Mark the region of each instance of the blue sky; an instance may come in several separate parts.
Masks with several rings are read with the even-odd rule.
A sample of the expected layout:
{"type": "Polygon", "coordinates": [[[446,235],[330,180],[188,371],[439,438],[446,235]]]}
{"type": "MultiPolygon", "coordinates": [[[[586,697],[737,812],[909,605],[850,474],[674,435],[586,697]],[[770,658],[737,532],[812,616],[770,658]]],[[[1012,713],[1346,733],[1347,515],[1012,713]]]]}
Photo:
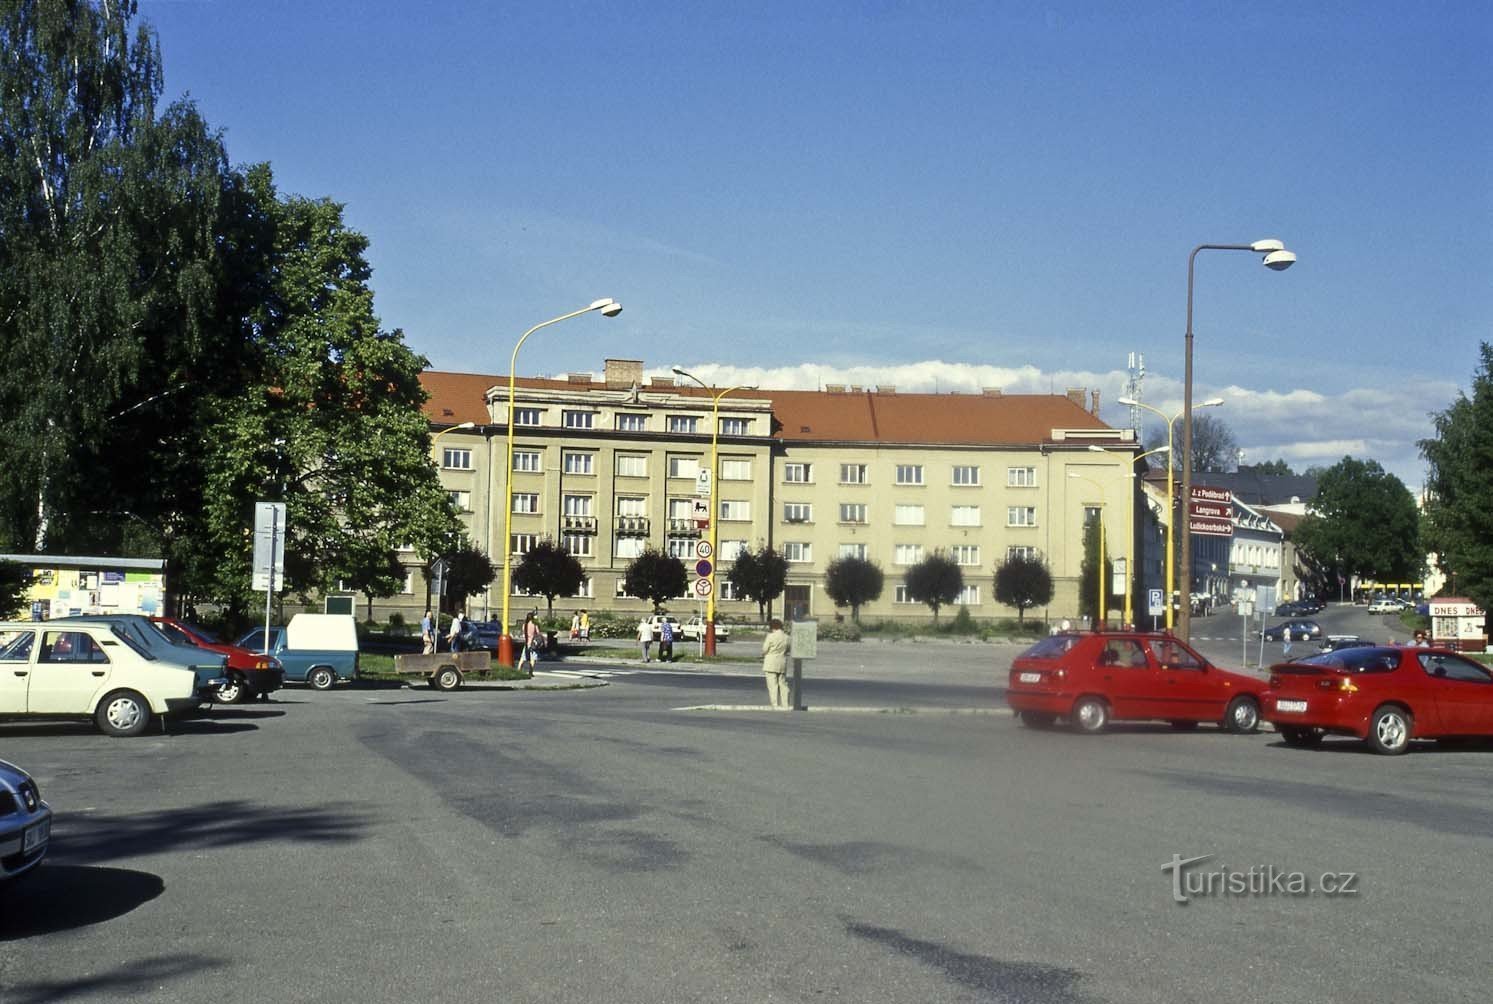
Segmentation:
{"type": "Polygon", "coordinates": [[[1187,254],[1194,245],[1280,237],[1301,261],[1279,275],[1239,252],[1200,255],[1194,319],[1198,397],[1218,394],[1247,459],[1329,464],[1347,452],[1377,459],[1416,488],[1422,474],[1414,443],[1474,372],[1479,340],[1493,340],[1493,19],[1480,4],[1047,4],[926,2],[691,4],[140,0],[141,15],[160,32],[168,96],[188,93],[225,136],[234,162],[271,161],[283,190],[346,202],[349,224],[369,235],[379,315],[437,368],[505,373],[514,341],[530,325],[609,295],[627,307],[615,321],[589,316],[540,332],[523,349],[521,373],[597,370],[609,354],[782,387],[858,381],[924,390],[1002,384],[1012,391],[1099,387],[1115,424],[1128,352],[1146,355],[1145,399],[1169,411],[1180,406],[1187,254]]]}

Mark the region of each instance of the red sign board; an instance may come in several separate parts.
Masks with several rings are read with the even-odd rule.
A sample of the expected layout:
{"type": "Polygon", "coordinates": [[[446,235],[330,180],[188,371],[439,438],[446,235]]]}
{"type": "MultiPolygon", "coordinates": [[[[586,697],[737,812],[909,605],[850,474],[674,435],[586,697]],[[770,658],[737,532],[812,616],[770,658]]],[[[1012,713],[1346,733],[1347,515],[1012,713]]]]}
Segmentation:
{"type": "Polygon", "coordinates": [[[1189,529],[1191,534],[1198,534],[1220,536],[1233,536],[1233,524],[1231,520],[1192,515],[1189,519],[1189,529]]]}
{"type": "Polygon", "coordinates": [[[1232,496],[1228,489],[1193,484],[1188,512],[1189,528],[1191,533],[1218,536],[1233,536],[1232,514],[1232,496]]]}
{"type": "Polygon", "coordinates": [[[1191,514],[1196,517],[1208,517],[1218,519],[1232,519],[1232,505],[1209,502],[1202,502],[1194,501],[1190,508],[1191,514]]]}

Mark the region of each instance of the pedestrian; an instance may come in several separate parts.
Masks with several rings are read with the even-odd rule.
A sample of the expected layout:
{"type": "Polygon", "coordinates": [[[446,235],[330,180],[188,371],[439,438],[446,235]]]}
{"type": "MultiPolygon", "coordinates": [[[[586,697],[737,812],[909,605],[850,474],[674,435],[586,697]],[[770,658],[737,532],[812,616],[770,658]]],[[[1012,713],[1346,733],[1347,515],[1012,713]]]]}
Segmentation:
{"type": "Polygon", "coordinates": [[[453,616],[448,635],[448,647],[451,652],[456,653],[462,651],[463,613],[459,609],[453,616]]]}
{"type": "Polygon", "coordinates": [[[526,662],[528,675],[532,677],[539,653],[543,646],[542,635],[534,612],[530,612],[526,617],[522,627],[523,650],[519,662],[519,669],[524,668],[526,662]]]}
{"type": "Polygon", "coordinates": [[[783,629],[783,622],[775,618],[770,621],[770,629],[762,644],[763,668],[771,708],[789,708],[789,693],[785,678],[787,670],[787,658],[791,645],[789,637],[783,629]]]}
{"type": "Polygon", "coordinates": [[[641,647],[642,661],[647,664],[650,660],[650,652],[653,635],[652,626],[648,617],[644,616],[639,622],[637,630],[637,639],[641,647]]]}
{"type": "Polygon", "coordinates": [[[580,637],[582,641],[589,640],[589,634],[590,624],[588,611],[583,608],[580,612],[579,626],[580,632],[580,637]]]}
{"type": "Polygon", "coordinates": [[[422,653],[426,655],[434,654],[436,644],[435,629],[431,610],[427,609],[421,622],[422,646],[422,653]]]}
{"type": "Polygon", "coordinates": [[[1430,647],[1430,642],[1427,633],[1424,629],[1417,629],[1414,633],[1414,638],[1413,643],[1414,647],[1430,647]]]}
{"type": "Polygon", "coordinates": [[[570,636],[572,640],[578,640],[580,636],[580,612],[573,613],[570,630],[570,636]]]}
{"type": "Polygon", "coordinates": [[[669,618],[666,616],[661,619],[659,653],[660,661],[673,662],[673,647],[674,637],[672,625],[669,618]]]}

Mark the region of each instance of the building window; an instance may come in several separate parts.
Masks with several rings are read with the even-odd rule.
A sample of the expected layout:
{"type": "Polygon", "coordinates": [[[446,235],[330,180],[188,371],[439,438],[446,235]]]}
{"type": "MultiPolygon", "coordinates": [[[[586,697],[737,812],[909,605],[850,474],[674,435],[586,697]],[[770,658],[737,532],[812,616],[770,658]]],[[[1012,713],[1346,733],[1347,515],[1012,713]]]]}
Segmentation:
{"type": "Polygon", "coordinates": [[[866,544],[862,543],[839,544],[838,556],[842,558],[854,558],[863,560],[867,559],[868,550],[866,544]]]}
{"type": "Polygon", "coordinates": [[[724,435],[744,436],[749,434],[750,430],[751,420],[746,418],[732,417],[720,418],[719,434],[724,435]]]}
{"type": "Polygon", "coordinates": [[[925,524],[924,507],[920,505],[909,505],[899,504],[894,507],[894,524],[905,526],[921,526],[925,524]]]}
{"type": "Polygon", "coordinates": [[[538,536],[534,534],[520,533],[511,535],[510,542],[510,552],[514,555],[522,555],[527,553],[537,544],[538,536]]]}
{"type": "Polygon", "coordinates": [[[733,583],[727,578],[723,577],[718,584],[718,598],[721,600],[737,600],[741,598],[737,593],[733,583]]]}
{"type": "Polygon", "coordinates": [[[840,464],[840,484],[868,484],[867,470],[867,464],[840,464]]]}
{"type": "Polygon", "coordinates": [[[698,416],[670,415],[667,420],[667,431],[671,433],[686,434],[696,433],[698,428],[698,416]]]}
{"type": "Polygon", "coordinates": [[[750,521],[750,502],[745,500],[721,500],[719,507],[719,519],[723,521],[750,521]]]}
{"type": "Polygon", "coordinates": [[[839,519],[840,523],[857,524],[865,524],[867,520],[867,505],[863,503],[841,503],[839,507],[839,519]]]}
{"type": "Polygon", "coordinates": [[[751,481],[751,460],[735,459],[722,459],[721,464],[721,471],[720,476],[722,480],[751,481]]]}
{"type": "Polygon", "coordinates": [[[1007,548],[1007,556],[1008,560],[1018,558],[1029,560],[1034,560],[1040,557],[1039,549],[1034,546],[1011,546],[1007,548]]]}
{"type": "Polygon", "coordinates": [[[693,519],[693,501],[688,498],[670,498],[668,502],[668,515],[670,519],[693,519]]]}
{"type": "Polygon", "coordinates": [[[952,472],[952,483],[956,486],[980,486],[980,466],[955,465],[952,472]]]}
{"type": "Polygon", "coordinates": [[[513,493],[512,498],[512,512],[518,514],[533,514],[539,512],[539,495],[535,493],[513,493]]]}
{"type": "Polygon", "coordinates": [[[956,545],[951,548],[951,554],[957,565],[968,567],[976,567],[980,565],[980,545],[956,545]]]}
{"type": "Polygon", "coordinates": [[[1007,525],[1013,527],[1036,526],[1036,508],[1029,506],[1012,506],[1007,508],[1007,525]]]}
{"type": "Polygon", "coordinates": [[[454,507],[460,512],[467,513],[471,512],[471,492],[464,490],[453,490],[448,493],[454,507]]]}
{"type": "Polygon", "coordinates": [[[574,429],[590,429],[594,427],[595,413],[590,411],[577,411],[565,410],[562,416],[564,428],[574,429]]]}
{"type": "Polygon", "coordinates": [[[923,465],[896,465],[896,485],[924,485],[923,465]]]}
{"type": "Polygon", "coordinates": [[[591,557],[593,553],[593,543],[595,539],[593,535],[585,534],[574,534],[566,533],[561,536],[561,545],[574,557],[591,557]]]}
{"type": "Polygon", "coordinates": [[[563,516],[592,516],[592,495],[572,495],[568,494],[563,497],[563,516]]]}
{"type": "Polygon", "coordinates": [[[899,604],[909,604],[917,602],[909,595],[907,585],[898,583],[894,588],[894,593],[893,602],[899,604]]]}
{"type": "Polygon", "coordinates": [[[791,523],[807,523],[812,522],[812,505],[807,503],[784,503],[784,521],[791,523]]]}
{"type": "Polygon", "coordinates": [[[637,432],[647,431],[647,415],[638,413],[617,413],[616,418],[616,431],[637,432]]]}
{"type": "Polygon", "coordinates": [[[683,560],[693,560],[696,556],[697,537],[666,537],[666,555],[683,560]]]}
{"type": "Polygon", "coordinates": [[[911,565],[916,564],[923,560],[924,551],[922,545],[914,544],[897,544],[894,549],[894,564],[901,565],[911,565]]]}
{"type": "Polygon", "coordinates": [[[415,590],[415,574],[412,570],[406,572],[405,580],[401,592],[404,595],[413,595],[415,590]]]}
{"type": "Polygon", "coordinates": [[[457,470],[473,470],[472,453],[471,449],[452,448],[448,447],[443,450],[442,466],[446,469],[457,470]]]}
{"type": "Polygon", "coordinates": [[[639,557],[643,552],[646,542],[645,538],[633,536],[629,537],[617,537],[614,544],[614,556],[620,559],[631,559],[639,557]]]}
{"type": "Polygon", "coordinates": [[[811,482],[812,465],[805,463],[785,463],[783,469],[785,483],[806,484],[811,482]]]}
{"type": "Polygon", "coordinates": [[[565,452],[563,456],[563,470],[565,474],[590,475],[594,473],[594,464],[595,454],[587,452],[565,452]]]}
{"type": "Polygon", "coordinates": [[[541,422],[541,409],[535,408],[515,408],[513,412],[513,426],[539,426],[541,422]]]}
{"type": "Polygon", "coordinates": [[[639,455],[619,455],[615,458],[616,474],[621,477],[647,477],[647,457],[639,455]]]}
{"type": "Polygon", "coordinates": [[[514,472],[537,473],[541,471],[541,453],[534,451],[527,451],[515,450],[513,454],[513,461],[512,468],[514,472]]]}
{"type": "Polygon", "coordinates": [[[747,548],[747,540],[726,540],[720,542],[719,562],[727,563],[735,561],[747,548]]]}
{"type": "Polygon", "coordinates": [[[807,563],[812,562],[812,545],[807,542],[790,542],[783,543],[783,555],[788,562],[799,563],[807,563]]]}
{"type": "Polygon", "coordinates": [[[977,606],[981,604],[980,591],[980,586],[977,584],[965,584],[961,590],[956,600],[956,603],[963,606],[977,606]]]}
{"type": "Polygon", "coordinates": [[[629,496],[618,496],[615,501],[616,515],[626,517],[641,517],[647,515],[647,497],[629,496]]]}
{"type": "Polygon", "coordinates": [[[683,478],[693,480],[697,477],[700,468],[698,457],[670,455],[668,459],[668,478],[683,478]]]}
{"type": "Polygon", "coordinates": [[[1036,487],[1036,467],[1010,467],[1007,471],[1007,484],[1011,487],[1036,487]]]}
{"type": "Polygon", "coordinates": [[[573,595],[579,598],[593,598],[595,597],[593,580],[588,576],[583,576],[579,588],[573,595]]]}
{"type": "Polygon", "coordinates": [[[969,505],[957,505],[952,507],[951,514],[951,525],[958,527],[977,527],[981,525],[981,511],[979,506],[969,505]]]}

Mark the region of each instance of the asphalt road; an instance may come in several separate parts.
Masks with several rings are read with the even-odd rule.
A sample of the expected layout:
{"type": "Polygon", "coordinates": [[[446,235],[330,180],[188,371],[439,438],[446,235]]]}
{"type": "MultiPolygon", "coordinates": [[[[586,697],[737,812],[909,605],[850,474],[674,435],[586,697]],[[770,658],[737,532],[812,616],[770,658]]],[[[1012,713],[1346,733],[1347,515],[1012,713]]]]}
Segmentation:
{"type": "Polygon", "coordinates": [[[0,755],[33,770],[57,813],[52,858],[29,882],[0,892],[0,1000],[296,1001],[1095,1001],[1483,999],[1493,987],[1487,943],[1493,746],[1446,750],[1428,744],[1393,760],[1332,739],[1319,751],[1287,750],[1275,738],[1128,726],[1097,737],[1027,730],[1003,715],[945,713],[993,707],[1014,647],[934,644],[827,648],[806,689],[811,704],[919,707],[918,713],[679,711],[702,704],[762,704],[766,692],[756,674],[646,673],[620,666],[601,689],[534,692],[343,689],[323,694],[295,689],[268,707],[226,711],[141,740],[108,740],[84,726],[0,726],[0,755]],[[1176,904],[1168,861],[1207,854],[1189,874],[1225,869],[1357,875],[1356,895],[1198,895],[1176,904]]]}

